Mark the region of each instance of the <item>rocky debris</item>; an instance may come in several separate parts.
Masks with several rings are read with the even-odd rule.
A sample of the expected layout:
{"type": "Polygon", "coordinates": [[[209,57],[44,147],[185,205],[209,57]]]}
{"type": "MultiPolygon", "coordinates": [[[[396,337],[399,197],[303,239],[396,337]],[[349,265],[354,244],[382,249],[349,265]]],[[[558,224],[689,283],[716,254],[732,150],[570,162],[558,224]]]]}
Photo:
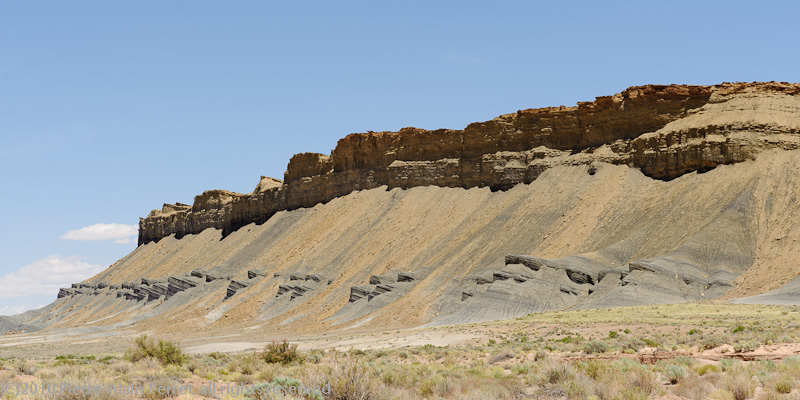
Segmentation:
{"type": "Polygon", "coordinates": [[[153,279],[145,278],[141,278],[141,284],[146,286],[150,286],[158,284],[166,284],[168,280],[168,278],[153,279]]]}
{"type": "Polygon", "coordinates": [[[348,303],[331,317],[326,320],[340,323],[352,320],[369,314],[405,296],[429,274],[435,267],[427,266],[411,272],[401,271],[388,273],[380,275],[371,275],[367,277],[368,284],[351,286],[348,303]]]}
{"type": "MultiPolygon", "coordinates": [[[[297,272],[291,272],[289,275],[289,283],[279,285],[275,298],[280,299],[285,297],[284,295],[288,294],[289,301],[303,296],[307,293],[319,289],[323,284],[327,285],[331,282],[324,276],[317,274],[309,274],[297,272]]],[[[276,274],[276,278],[282,275],[276,274]]]]}
{"type": "Polygon", "coordinates": [[[178,293],[196,287],[204,282],[208,275],[196,270],[181,276],[171,276],[157,279],[145,278],[140,278],[139,282],[127,282],[119,284],[109,284],[102,282],[94,284],[83,283],[73,284],[71,288],[61,288],[58,294],[58,298],[64,298],[79,295],[97,295],[104,293],[127,300],[150,302],[162,298],[166,300],[178,293]]]}
{"type": "Polygon", "coordinates": [[[261,223],[279,211],[313,206],[353,192],[382,186],[407,188],[430,185],[449,187],[489,187],[495,190],[505,190],[521,183],[530,183],[546,170],[561,165],[586,165],[590,175],[597,172],[597,161],[638,167],[649,177],[668,180],[693,171],[704,171],[719,165],[744,161],[769,148],[795,149],[800,146],[791,136],[798,134],[798,127],[745,118],[742,109],[760,114],[797,112],[797,109],[781,108],[769,101],[747,103],[746,97],[796,96],[800,91],[800,84],[770,83],[727,83],[713,86],[655,85],[632,87],[612,96],[597,97],[595,101],[578,103],[576,107],[555,107],[525,110],[500,116],[490,121],[474,123],[461,130],[426,130],[406,127],[397,132],[372,132],[350,135],[340,140],[331,154],[303,153],[291,157],[283,181],[263,176],[252,193],[242,194],[213,189],[195,197],[193,205],[164,205],[161,211],[155,210],[140,220],[139,245],[145,244],[173,234],[178,238],[210,228],[222,229],[224,235],[250,223],[261,223]],[[720,125],[705,116],[724,112],[740,115],[741,123],[720,125]]]}
{"type": "Polygon", "coordinates": [[[167,292],[167,285],[163,283],[158,283],[154,282],[151,284],[143,284],[135,288],[134,289],[134,295],[140,300],[145,300],[145,302],[149,302],[154,301],[166,296],[167,292]]]}
{"type": "Polygon", "coordinates": [[[303,273],[298,273],[294,272],[296,273],[291,273],[289,276],[289,280],[292,281],[299,280],[304,281],[308,279],[308,275],[303,273]]]}
{"type": "MultiPolygon", "coordinates": [[[[579,256],[571,256],[569,260],[560,262],[557,260],[551,261],[530,256],[518,255],[507,255],[505,259],[506,265],[513,264],[520,264],[529,268],[534,271],[537,271],[544,267],[555,269],[562,269],[573,282],[580,284],[595,284],[598,280],[599,273],[600,271],[590,267],[589,265],[596,264],[586,259],[581,260],[579,256]]],[[[599,266],[604,267],[601,263],[599,266]]]]}
{"type": "Polygon", "coordinates": [[[397,277],[393,277],[388,275],[371,275],[369,279],[369,283],[372,285],[387,284],[389,284],[397,282],[397,277]]]}
{"type": "Polygon", "coordinates": [[[244,282],[240,282],[235,280],[231,280],[229,284],[227,289],[227,293],[225,299],[227,299],[233,296],[237,293],[238,290],[248,287],[251,283],[244,282]]]}
{"type": "Polygon", "coordinates": [[[230,275],[226,275],[209,273],[205,275],[205,281],[208,282],[213,282],[213,281],[221,279],[226,280],[232,280],[233,277],[230,275]]]}
{"type": "Polygon", "coordinates": [[[370,275],[368,285],[352,286],[350,292],[349,302],[353,303],[363,299],[370,301],[379,296],[400,289],[400,292],[406,292],[414,285],[414,281],[418,279],[420,273],[402,272],[397,272],[393,274],[377,275],[370,275]]]}
{"type": "Polygon", "coordinates": [[[279,285],[279,289],[275,297],[279,298],[288,293],[289,295],[289,300],[294,300],[294,299],[302,296],[308,292],[315,289],[315,287],[309,285],[303,284],[291,284],[287,285],[279,285]]]}
{"type": "Polygon", "coordinates": [[[398,272],[397,275],[397,282],[411,282],[416,280],[417,278],[416,274],[408,272],[398,272]]]}
{"type": "Polygon", "coordinates": [[[100,290],[105,288],[109,286],[107,283],[103,282],[98,282],[100,283],[75,283],[70,286],[74,289],[81,289],[96,290],[100,290]]]}
{"type": "Polygon", "coordinates": [[[248,270],[247,273],[248,279],[254,279],[258,277],[266,277],[267,274],[264,272],[262,272],[254,270],[248,270]]]}
{"type": "Polygon", "coordinates": [[[195,287],[199,285],[203,280],[191,274],[186,277],[176,277],[172,276],[167,279],[168,284],[165,299],[168,299],[178,293],[195,287]]]}
{"type": "Polygon", "coordinates": [[[349,302],[352,303],[365,298],[370,298],[370,296],[375,287],[374,285],[366,285],[362,286],[352,286],[350,292],[349,302]]]}

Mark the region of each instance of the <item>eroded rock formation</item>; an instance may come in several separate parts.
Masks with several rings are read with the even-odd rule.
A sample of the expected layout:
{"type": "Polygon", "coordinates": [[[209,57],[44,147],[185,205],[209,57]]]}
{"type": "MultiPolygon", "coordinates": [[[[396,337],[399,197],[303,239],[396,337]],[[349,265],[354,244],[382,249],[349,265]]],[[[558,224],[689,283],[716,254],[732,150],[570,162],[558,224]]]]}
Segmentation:
{"type": "Polygon", "coordinates": [[[253,193],[243,194],[213,189],[196,197],[192,206],[181,204],[166,204],[140,220],[139,245],[174,234],[179,237],[212,228],[222,229],[225,235],[251,222],[262,223],[278,211],[314,206],[355,191],[383,186],[404,188],[429,185],[452,187],[489,187],[502,190],[535,180],[543,171],[556,165],[581,165],[599,161],[636,167],[652,178],[668,180],[686,173],[750,159],[766,148],[794,149],[800,147],[797,137],[798,127],[790,123],[780,125],[781,114],[798,113],[800,84],[773,83],[723,84],[714,86],[650,85],[630,88],[613,96],[598,97],[594,102],[581,102],[575,107],[555,107],[525,110],[500,116],[490,121],[474,123],[461,130],[404,128],[397,132],[372,132],[349,135],[340,140],[331,154],[302,153],[291,157],[283,182],[263,176],[253,193]],[[720,118],[721,114],[738,114],[733,118],[720,118]],[[786,97],[795,99],[788,107],[786,97]]]}

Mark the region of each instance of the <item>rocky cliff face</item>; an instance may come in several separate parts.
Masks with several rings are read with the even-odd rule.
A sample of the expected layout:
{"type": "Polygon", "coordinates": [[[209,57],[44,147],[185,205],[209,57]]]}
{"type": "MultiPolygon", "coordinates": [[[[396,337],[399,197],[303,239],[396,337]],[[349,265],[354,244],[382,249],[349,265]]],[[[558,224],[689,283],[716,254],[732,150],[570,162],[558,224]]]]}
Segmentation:
{"type": "Polygon", "coordinates": [[[796,149],[800,146],[796,116],[800,110],[800,84],[773,83],[723,84],[714,86],[650,85],[630,88],[613,96],[598,97],[595,101],[578,103],[577,107],[561,107],[525,110],[500,116],[490,121],[474,123],[461,130],[426,130],[406,127],[397,132],[372,132],[349,135],[340,140],[330,156],[313,153],[297,154],[289,161],[283,182],[263,176],[253,193],[241,194],[218,190],[208,191],[196,197],[193,205],[167,204],[140,220],[139,245],[145,244],[173,234],[177,237],[199,233],[208,228],[222,229],[224,235],[252,222],[262,223],[279,211],[314,206],[355,191],[386,186],[390,189],[432,185],[447,187],[489,187],[495,190],[505,190],[521,183],[530,183],[544,171],[555,166],[590,164],[597,162],[628,165],[653,178],[669,180],[692,171],[704,171],[720,165],[744,161],[769,148],[796,149]]]}

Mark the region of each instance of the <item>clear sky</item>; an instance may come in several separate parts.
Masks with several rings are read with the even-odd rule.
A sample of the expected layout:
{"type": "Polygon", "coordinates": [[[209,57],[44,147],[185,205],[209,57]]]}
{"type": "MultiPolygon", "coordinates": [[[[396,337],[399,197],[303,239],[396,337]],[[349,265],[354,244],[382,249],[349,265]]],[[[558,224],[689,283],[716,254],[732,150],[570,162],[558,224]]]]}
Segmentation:
{"type": "Polygon", "coordinates": [[[9,0],[0,2],[0,314],[10,314],[53,302],[59,287],[90,277],[134,249],[138,219],[165,202],[191,203],[194,196],[212,188],[251,192],[262,174],[281,178],[291,154],[307,151],[329,153],[339,138],[354,132],[397,130],[402,127],[457,128],[521,109],[574,104],[643,84],[713,84],[729,81],[799,81],[797,2],[664,2],[404,1],[400,2],[298,1],[37,1],[9,0]]]}

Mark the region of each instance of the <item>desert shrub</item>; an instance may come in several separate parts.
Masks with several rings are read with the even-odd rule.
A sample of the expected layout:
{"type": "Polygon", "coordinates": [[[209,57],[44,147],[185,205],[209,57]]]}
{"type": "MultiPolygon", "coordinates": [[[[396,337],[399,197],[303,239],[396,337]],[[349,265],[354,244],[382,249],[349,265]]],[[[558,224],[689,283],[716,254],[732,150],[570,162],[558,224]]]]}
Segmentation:
{"type": "Polygon", "coordinates": [[[277,371],[279,367],[270,364],[261,367],[256,375],[256,379],[259,381],[271,382],[275,378],[277,371]]]}
{"type": "Polygon", "coordinates": [[[609,338],[613,339],[618,337],[618,332],[616,331],[610,331],[608,337],[609,338]]]}
{"type": "Polygon", "coordinates": [[[572,368],[569,364],[563,363],[559,363],[548,367],[543,371],[542,378],[542,383],[554,385],[574,379],[575,374],[572,368]]]}
{"type": "Polygon", "coordinates": [[[440,374],[435,374],[421,381],[419,387],[419,391],[422,396],[432,396],[436,398],[444,397],[448,397],[456,390],[456,386],[452,378],[446,377],[440,374]]]}
{"type": "Polygon", "coordinates": [[[759,365],[764,369],[768,371],[772,371],[776,369],[777,365],[774,361],[770,360],[769,360],[762,359],[758,360],[759,365]]]}
{"type": "Polygon", "coordinates": [[[697,376],[691,375],[679,381],[681,382],[673,389],[673,393],[679,396],[694,400],[701,400],[706,399],[713,389],[714,386],[697,376]]]}
{"type": "Polygon", "coordinates": [[[288,364],[294,361],[302,361],[303,359],[302,355],[297,350],[297,345],[288,343],[289,342],[285,339],[281,342],[274,341],[267,345],[261,355],[265,362],[270,363],[275,363],[288,364]]]}
{"type": "Polygon", "coordinates": [[[368,367],[354,356],[349,356],[342,362],[333,367],[326,368],[321,377],[320,386],[330,383],[330,394],[324,394],[325,400],[368,400],[376,398],[376,384],[373,380],[368,367]]]}
{"type": "Polygon", "coordinates": [[[648,338],[642,338],[642,340],[647,346],[652,348],[656,348],[660,347],[660,343],[652,339],[648,338]]]}
{"type": "Polygon", "coordinates": [[[748,343],[737,343],[734,347],[734,351],[737,353],[745,352],[749,352],[754,350],[760,345],[757,343],[752,342],[748,343]]]}
{"type": "Polygon", "coordinates": [[[152,339],[145,335],[141,335],[135,339],[135,347],[128,349],[125,353],[125,358],[133,362],[148,358],[154,358],[163,365],[168,365],[172,364],[181,365],[186,361],[186,357],[178,346],[174,343],[170,341],[152,339]]]}
{"type": "Polygon", "coordinates": [[[645,342],[637,338],[628,338],[622,342],[621,346],[623,350],[628,350],[634,352],[636,352],[646,346],[645,342]]]}
{"type": "Polygon", "coordinates": [[[732,333],[739,333],[744,331],[746,329],[741,325],[739,325],[732,329],[732,333]]]}
{"type": "Polygon", "coordinates": [[[685,378],[689,374],[684,366],[675,364],[672,364],[665,367],[663,374],[666,379],[672,384],[676,384],[679,381],[685,378]]]}
{"type": "Polygon", "coordinates": [[[725,358],[720,361],[720,365],[722,369],[724,372],[728,372],[739,368],[742,364],[740,360],[729,358],[725,358]]]}
{"type": "Polygon", "coordinates": [[[252,353],[239,356],[235,366],[241,373],[246,375],[250,375],[254,374],[257,369],[258,363],[258,358],[256,353],[252,353]]]}
{"type": "Polygon", "coordinates": [[[537,351],[534,356],[534,361],[546,360],[549,356],[547,352],[545,351],[539,350],[541,351],[537,351]]]}
{"type": "Polygon", "coordinates": [[[271,393],[272,384],[268,382],[262,382],[254,385],[251,391],[245,393],[244,397],[245,399],[260,400],[269,400],[275,397],[271,393]]]}
{"type": "Polygon", "coordinates": [[[674,363],[686,366],[691,366],[696,363],[696,360],[690,357],[684,356],[677,356],[672,360],[674,363]]]}
{"type": "Polygon", "coordinates": [[[493,364],[504,361],[509,359],[513,359],[516,355],[514,353],[508,350],[504,350],[492,356],[489,362],[493,364]]]}
{"type": "Polygon", "coordinates": [[[309,352],[306,358],[312,363],[317,364],[323,359],[324,355],[324,353],[318,350],[316,350],[309,352]]]}
{"type": "Polygon", "coordinates": [[[792,390],[793,384],[793,380],[788,377],[781,377],[774,382],[774,386],[775,392],[783,394],[789,394],[792,390]]]}
{"type": "Polygon", "coordinates": [[[653,373],[647,369],[641,366],[632,368],[626,376],[626,381],[628,389],[626,389],[629,395],[623,395],[624,398],[639,398],[642,394],[646,399],[650,394],[655,392],[659,385],[653,373]]]}
{"type": "Polygon", "coordinates": [[[606,362],[595,360],[591,360],[584,362],[580,363],[576,363],[575,366],[582,371],[588,376],[593,379],[596,380],[603,376],[608,374],[611,370],[610,365],[606,362]]]}
{"type": "Polygon", "coordinates": [[[13,370],[17,373],[28,375],[34,375],[37,369],[25,359],[21,358],[14,362],[13,370]]]}
{"type": "Polygon", "coordinates": [[[728,374],[724,383],[724,387],[733,394],[734,400],[744,400],[753,396],[755,389],[755,383],[748,374],[741,371],[728,374]]]}
{"type": "Polygon", "coordinates": [[[609,348],[605,342],[597,341],[588,341],[584,346],[584,351],[586,354],[603,353],[607,352],[609,348]]]}
{"type": "Polygon", "coordinates": [[[704,337],[700,344],[700,348],[703,350],[710,350],[720,346],[725,343],[719,337],[715,336],[707,336],[709,337],[704,337]]]}
{"type": "Polygon", "coordinates": [[[715,373],[720,371],[720,369],[718,366],[711,364],[706,364],[708,365],[703,365],[697,368],[696,370],[698,374],[698,375],[702,376],[708,373],[715,373]]]}
{"type": "Polygon", "coordinates": [[[569,400],[586,400],[593,392],[594,382],[588,377],[584,375],[577,375],[574,380],[567,381],[562,386],[564,392],[569,400]]]}

